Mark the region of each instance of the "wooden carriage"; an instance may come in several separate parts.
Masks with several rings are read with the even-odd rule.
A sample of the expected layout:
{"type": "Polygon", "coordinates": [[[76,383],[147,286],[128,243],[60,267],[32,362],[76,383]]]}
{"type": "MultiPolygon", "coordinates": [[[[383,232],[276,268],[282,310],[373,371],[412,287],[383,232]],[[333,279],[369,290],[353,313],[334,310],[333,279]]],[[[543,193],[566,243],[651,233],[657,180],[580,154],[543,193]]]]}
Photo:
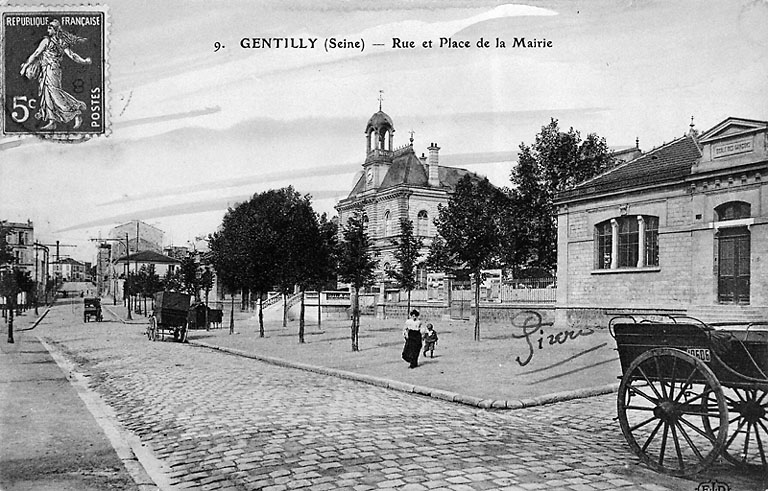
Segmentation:
{"type": "Polygon", "coordinates": [[[632,450],[650,467],[672,475],[687,476],[700,472],[721,456],[730,462],[748,469],[768,470],[767,451],[768,441],[768,322],[756,323],[709,325],[688,317],[669,317],[662,322],[638,321],[629,315],[611,320],[609,327],[617,345],[623,374],[617,400],[618,417],[624,436],[632,450]]]}

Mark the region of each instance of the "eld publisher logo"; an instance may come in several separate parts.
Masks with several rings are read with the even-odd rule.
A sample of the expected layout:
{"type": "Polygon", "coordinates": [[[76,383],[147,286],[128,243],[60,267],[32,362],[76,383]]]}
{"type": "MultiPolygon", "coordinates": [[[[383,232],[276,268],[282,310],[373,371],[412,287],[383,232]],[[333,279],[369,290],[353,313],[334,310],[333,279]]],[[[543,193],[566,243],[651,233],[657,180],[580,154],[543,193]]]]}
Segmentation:
{"type": "Polygon", "coordinates": [[[717,481],[710,480],[710,481],[700,483],[696,489],[696,491],[730,491],[730,488],[728,484],[717,481]]]}

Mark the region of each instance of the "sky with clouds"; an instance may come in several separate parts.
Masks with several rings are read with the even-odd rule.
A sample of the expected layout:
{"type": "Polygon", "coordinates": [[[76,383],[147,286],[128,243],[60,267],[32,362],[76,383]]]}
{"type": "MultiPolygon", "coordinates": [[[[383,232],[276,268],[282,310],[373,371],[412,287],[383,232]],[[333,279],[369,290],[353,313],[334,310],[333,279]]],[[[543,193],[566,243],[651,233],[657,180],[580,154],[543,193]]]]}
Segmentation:
{"type": "Polygon", "coordinates": [[[291,184],[300,192],[312,194],[316,210],[334,214],[333,205],[351,190],[365,156],[365,123],[379,107],[379,90],[383,90],[383,110],[395,120],[395,147],[407,144],[412,130],[417,154],[435,141],[441,148],[441,162],[486,174],[494,184],[505,185],[520,142],[531,142],[541,127],[556,117],[562,126],[603,135],[612,147],[633,146],[637,137],[646,151],[686,132],[692,115],[697,128],[704,131],[730,116],[768,120],[768,38],[768,4],[766,0],[706,1],[601,0],[589,1],[542,0],[516,4],[485,0],[347,1],[123,0],[109,3],[110,33],[109,53],[111,134],[74,145],[57,144],[32,137],[0,137],[0,219],[34,222],[38,239],[80,245],[71,255],[90,262],[96,254],[90,238],[105,237],[114,225],[137,218],[165,230],[166,244],[184,245],[215,230],[228,207],[259,191],[291,184]],[[242,38],[318,38],[316,49],[243,49],[242,38]],[[366,48],[325,51],[321,45],[329,38],[363,41],[366,48]],[[552,41],[552,48],[510,48],[514,37],[552,41]],[[441,37],[471,42],[470,49],[437,47],[441,37]],[[392,38],[416,41],[416,49],[393,48],[392,38]],[[492,48],[476,48],[479,38],[490,40],[492,48]],[[507,49],[494,48],[496,38],[506,41],[507,49]],[[434,48],[421,48],[422,42],[431,40],[434,48]],[[225,47],[214,52],[216,41],[225,47]]]}

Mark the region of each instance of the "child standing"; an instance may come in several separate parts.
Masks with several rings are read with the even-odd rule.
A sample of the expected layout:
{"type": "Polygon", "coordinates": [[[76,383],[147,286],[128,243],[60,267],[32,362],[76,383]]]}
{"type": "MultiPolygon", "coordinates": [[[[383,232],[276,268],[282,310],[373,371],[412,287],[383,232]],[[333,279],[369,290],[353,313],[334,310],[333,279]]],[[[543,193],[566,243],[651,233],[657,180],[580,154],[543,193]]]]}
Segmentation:
{"type": "Polygon", "coordinates": [[[434,356],[434,349],[436,344],[438,340],[438,336],[431,323],[426,324],[426,331],[424,334],[424,347],[423,354],[426,358],[427,352],[430,352],[430,357],[433,358],[434,356]]]}

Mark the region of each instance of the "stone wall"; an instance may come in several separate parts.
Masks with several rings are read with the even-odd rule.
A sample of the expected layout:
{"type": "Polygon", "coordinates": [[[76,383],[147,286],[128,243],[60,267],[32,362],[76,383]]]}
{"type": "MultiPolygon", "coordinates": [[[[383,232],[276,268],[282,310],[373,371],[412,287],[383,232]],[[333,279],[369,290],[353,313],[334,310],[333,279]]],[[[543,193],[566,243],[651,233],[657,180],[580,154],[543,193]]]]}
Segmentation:
{"type": "Polygon", "coordinates": [[[560,211],[558,219],[558,298],[556,315],[557,323],[570,326],[607,324],[614,313],[622,311],[665,311],[683,313],[703,307],[728,306],[718,302],[718,230],[736,226],[744,227],[750,234],[750,273],[749,306],[759,309],[768,306],[768,207],[768,187],[759,176],[725,181],[718,184],[692,186],[682,183],[678,186],[616,195],[579,203],[571,203],[560,211]],[[597,269],[595,225],[624,215],[645,215],[659,217],[659,265],[639,268],[597,269]],[[751,204],[751,217],[730,222],[718,220],[715,207],[735,200],[751,204]]]}

